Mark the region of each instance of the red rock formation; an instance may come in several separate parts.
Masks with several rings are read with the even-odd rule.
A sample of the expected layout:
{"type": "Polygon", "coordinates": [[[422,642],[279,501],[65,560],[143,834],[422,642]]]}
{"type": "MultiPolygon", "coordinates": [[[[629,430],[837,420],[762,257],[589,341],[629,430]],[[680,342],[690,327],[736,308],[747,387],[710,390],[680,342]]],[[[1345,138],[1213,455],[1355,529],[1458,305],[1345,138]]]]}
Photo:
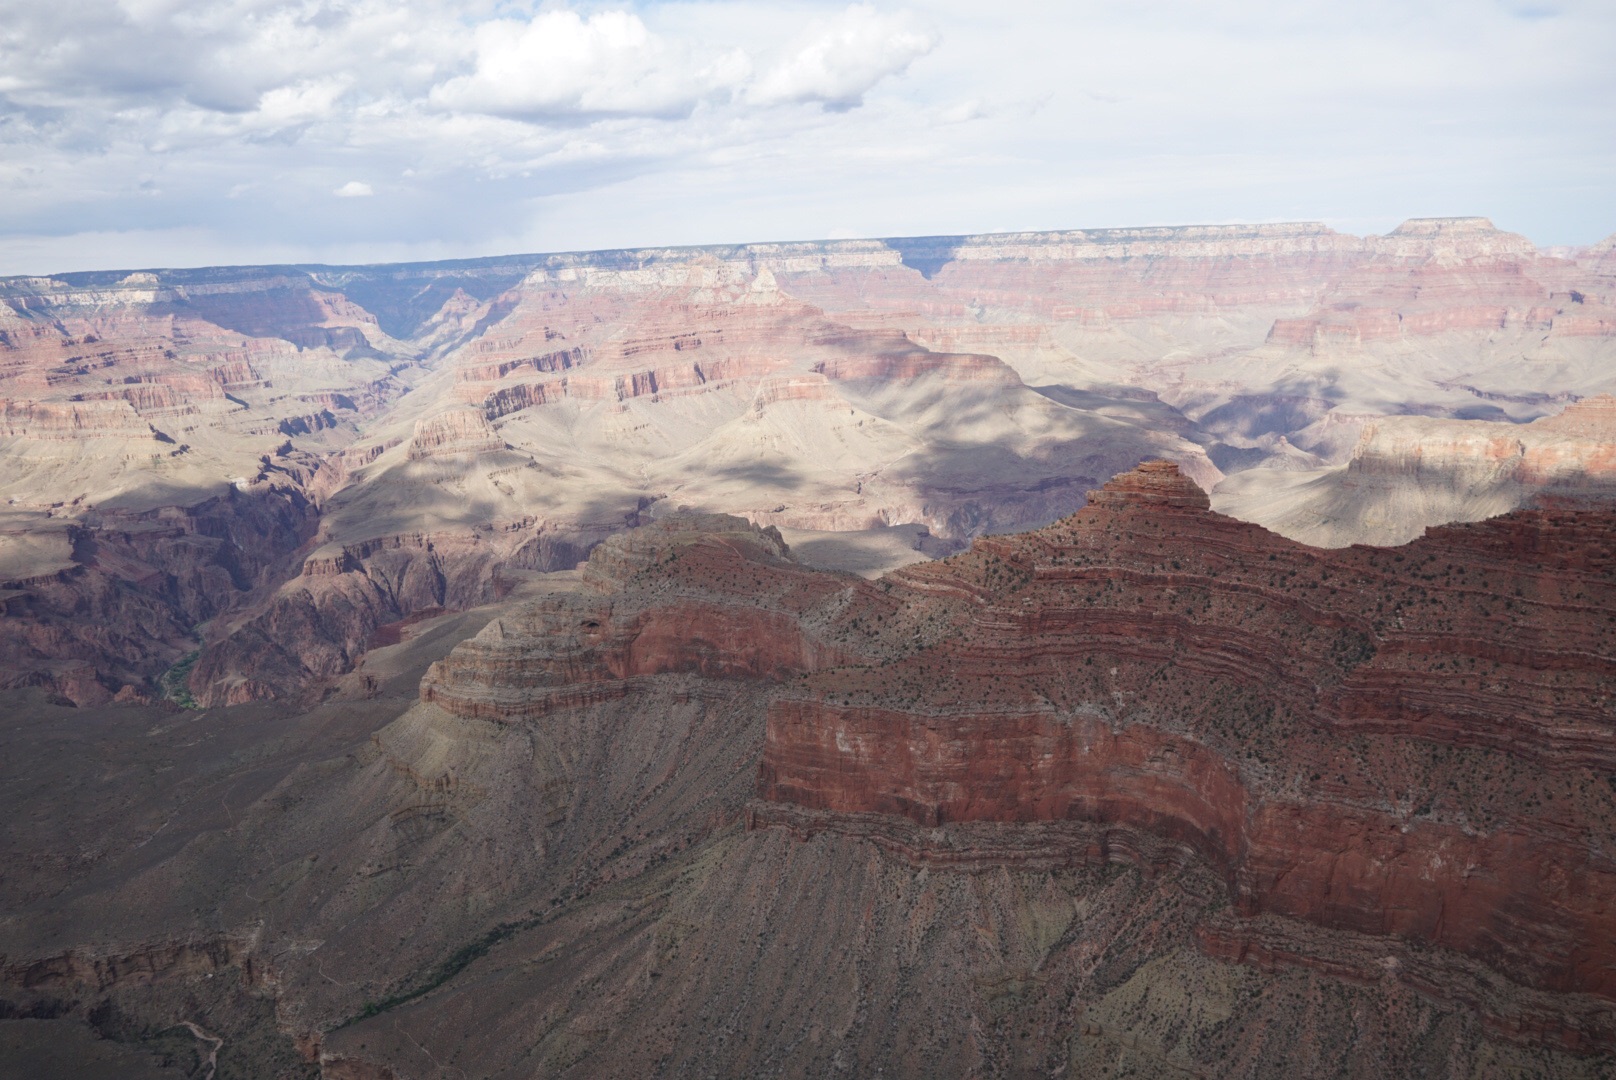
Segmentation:
{"type": "Polygon", "coordinates": [[[824,617],[824,609],[844,597],[850,583],[789,562],[779,534],[724,515],[678,515],[605,541],[591,556],[583,576],[597,596],[556,596],[503,615],[432,667],[422,684],[422,698],[462,716],[508,722],[631,693],[644,676],[689,671],[713,678],[782,680],[854,660],[855,652],[837,640],[838,619],[824,617]],[[631,590],[648,578],[662,584],[650,597],[631,590]]]}
{"type": "MultiPolygon", "coordinates": [[[[1312,550],[1208,511],[1206,496],[1168,463],[1151,463],[1106,485],[1079,514],[1034,534],[978,540],[969,553],[870,583],[803,571],[762,538],[727,524],[730,538],[690,539],[700,529],[679,519],[611,542],[589,564],[596,597],[554,599],[498,620],[431,671],[421,696],[462,716],[509,721],[633,693],[647,677],[673,672],[781,682],[769,715],[754,822],[875,838],[917,860],[976,861],[1123,858],[1153,866],[1197,859],[1223,876],[1237,920],[1202,939],[1216,956],[1278,956],[1235,943],[1245,920],[1274,916],[1337,933],[1437,946],[1503,973],[1538,1005],[1487,1006],[1503,1030],[1581,1050],[1607,1045],[1616,1029],[1616,868],[1605,841],[1616,827],[1615,598],[1609,510],[1543,509],[1436,531],[1404,549],[1312,550]],[[1577,996],[1560,1020],[1529,1019],[1558,993],[1577,996]],[[976,823],[1012,829],[987,840],[936,832],[976,823]],[[1103,832],[1037,832],[1065,824],[1103,832]]],[[[1434,994],[1470,1001],[1476,992],[1426,972],[1434,994]]],[[[1285,955],[1332,970],[1299,932],[1285,955]]]]}
{"type": "Polygon", "coordinates": [[[1088,821],[1141,830],[1174,842],[1220,870],[1240,915],[1276,914],[1330,928],[1436,944],[1480,959],[1527,987],[1616,998],[1616,866],[1604,841],[1616,826],[1616,739],[1616,592],[1609,511],[1543,509],[1436,531],[1403,549],[1312,550],[1207,511],[1205,496],[1171,465],[1155,462],[1110,483],[1077,515],[1030,535],[976,541],[970,553],[889,576],[890,611],[850,609],[890,647],[940,632],[934,643],[792,684],[771,708],[759,789],[764,800],[839,814],[893,814],[919,823],[1088,821]]]}
{"type": "Polygon", "coordinates": [[[913,862],[974,868],[1128,861],[1154,872],[1194,864],[1213,869],[1231,903],[1194,932],[1207,955],[1265,966],[1302,966],[1355,982],[1394,976],[1436,999],[1475,1007],[1498,1036],[1589,1054],[1616,1046],[1616,865],[1609,840],[1616,831],[1616,566],[1609,509],[1550,507],[1438,530],[1402,549],[1314,550],[1208,511],[1206,495],[1168,463],[1154,462],[1113,480],[1074,516],[1030,534],[979,539],[967,553],[868,582],[801,568],[771,535],[726,518],[677,516],[602,544],[585,569],[586,594],[553,597],[504,614],[428,672],[421,698],[463,718],[518,723],[642,694],[651,702],[680,674],[771,687],[752,827],[865,839],[913,862]]]}

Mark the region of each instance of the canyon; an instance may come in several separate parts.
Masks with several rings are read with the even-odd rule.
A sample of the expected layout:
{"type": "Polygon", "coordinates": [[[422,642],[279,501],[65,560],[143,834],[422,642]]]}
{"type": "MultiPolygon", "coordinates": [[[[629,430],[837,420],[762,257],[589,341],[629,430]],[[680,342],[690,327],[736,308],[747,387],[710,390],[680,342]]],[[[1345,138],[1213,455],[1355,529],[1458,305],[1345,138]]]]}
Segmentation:
{"type": "Polygon", "coordinates": [[[531,1069],[554,1075],[891,1073],[916,1076],[1124,1071],[1163,1075],[1602,1075],[1616,1046],[1610,922],[1616,801],[1609,636],[1616,633],[1608,504],[1558,505],[1441,529],[1400,548],[1315,549],[1221,515],[1173,462],[1151,461],[1091,492],[1083,509],[1038,531],[978,538],[966,551],[871,578],[802,564],[776,530],[724,515],[683,511],[604,540],[579,571],[558,573],[478,611],[419,620],[375,647],[325,701],[299,714],[265,701],[198,713],[35,705],[4,728],[8,752],[49,763],[13,797],[37,808],[9,841],[0,995],[11,1024],[89,1024],[147,1056],[203,1027],[223,1065],[252,1046],[284,1075],[415,1077],[531,1069]],[[47,809],[32,793],[65,784],[87,792],[84,803],[47,809]]]}
{"type": "Polygon", "coordinates": [[[1413,220],[1384,237],[1353,237],[1313,224],[1163,228],[600,252],[385,266],[125,271],[0,281],[0,740],[8,769],[0,931],[0,1062],[84,1061],[125,1076],[777,1075],[1606,1076],[1616,1058],[1616,696],[1616,501],[1616,268],[1605,245],[1549,253],[1478,218],[1413,220]]]}
{"type": "Polygon", "coordinates": [[[425,611],[497,600],[527,576],[573,567],[604,537],[682,505],[776,525],[805,553],[870,572],[959,549],[976,536],[1040,526],[1081,506],[1084,492],[1144,459],[1173,459],[1213,493],[1218,508],[1315,544],[1404,543],[1426,526],[1504,512],[1546,487],[1598,487],[1609,471],[1610,415],[1590,406],[1580,431],[1555,434],[1549,416],[1612,389],[1616,281],[1607,246],[1549,254],[1479,218],[1414,220],[1384,237],[1352,237],[1315,224],[1167,228],[623,251],[370,267],[283,267],[88,273],[0,281],[0,595],[5,603],[4,680],[84,705],[162,697],[162,676],[184,660],[185,693],[201,705],[305,696],[351,669],[378,628],[425,611]],[[1493,461],[1508,441],[1553,436],[1532,462],[1493,461]]]}

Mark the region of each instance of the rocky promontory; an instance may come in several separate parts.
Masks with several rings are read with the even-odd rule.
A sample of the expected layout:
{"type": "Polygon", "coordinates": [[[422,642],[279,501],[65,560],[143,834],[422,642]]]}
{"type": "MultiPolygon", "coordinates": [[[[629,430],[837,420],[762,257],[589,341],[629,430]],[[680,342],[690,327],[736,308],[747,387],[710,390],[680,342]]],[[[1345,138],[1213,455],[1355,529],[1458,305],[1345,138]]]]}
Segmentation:
{"type": "MultiPolygon", "coordinates": [[[[898,612],[865,614],[888,628],[944,620],[952,630],[935,644],[865,667],[822,672],[792,686],[772,705],[759,789],[764,802],[822,812],[817,828],[835,828],[839,815],[892,815],[930,828],[969,823],[1079,822],[1104,827],[1107,849],[1127,859],[1139,832],[1169,841],[1170,858],[1197,858],[1217,869],[1241,918],[1272,914],[1335,930],[1418,941],[1477,957],[1524,986],[1614,1000],[1616,867],[1600,842],[1616,828],[1616,735],[1616,597],[1608,510],[1542,509],[1435,531],[1402,549],[1314,550],[1208,511],[1205,495],[1168,463],[1149,463],[1096,491],[1083,511],[1042,531],[978,541],[966,555],[897,572],[886,581],[898,612]]],[[[1616,1032],[1611,1013],[1553,1035],[1569,1045],[1607,1045],[1616,1032]]]]}
{"type": "Polygon", "coordinates": [[[752,825],[860,838],[918,865],[1041,867],[1129,862],[1153,874],[1195,865],[1218,879],[1228,910],[1197,933],[1208,955],[1353,973],[1364,949],[1404,950],[1400,970],[1426,993],[1478,1008],[1508,1037],[1585,1053],[1616,1046],[1616,869],[1604,842],[1616,832],[1616,592],[1609,509],[1557,505],[1437,530],[1401,549],[1316,550],[1209,511],[1206,494],[1169,462],[1150,462],[1105,484],[1079,513],[1031,533],[978,539],[967,553],[867,581],[803,568],[769,535],[732,519],[676,517],[598,547],[584,575],[591,588],[504,614],[430,671],[421,699],[462,718],[512,724],[658,690],[657,678],[681,674],[754,684],[769,703],[752,825]]]}

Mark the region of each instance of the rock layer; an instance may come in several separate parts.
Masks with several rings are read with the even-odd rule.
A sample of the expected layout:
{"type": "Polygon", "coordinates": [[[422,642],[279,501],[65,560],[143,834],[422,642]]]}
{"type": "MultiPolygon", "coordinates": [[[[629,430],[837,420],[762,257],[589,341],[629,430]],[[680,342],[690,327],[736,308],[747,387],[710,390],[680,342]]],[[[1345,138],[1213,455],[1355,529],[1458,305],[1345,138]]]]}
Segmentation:
{"type": "MultiPolygon", "coordinates": [[[[1170,840],[1218,869],[1241,916],[1272,913],[1334,929],[1427,942],[1477,957],[1525,986],[1616,1000],[1616,866],[1602,842],[1616,824],[1616,735],[1616,628],[1608,511],[1548,508],[1436,531],[1401,550],[1314,551],[1210,512],[1201,491],[1163,462],[1116,479],[1074,517],[1027,536],[977,541],[969,554],[892,575],[889,596],[905,598],[896,614],[874,617],[888,637],[941,618],[952,631],[935,645],[867,667],[816,674],[772,704],[759,790],[765,800],[839,814],[890,814],[933,827],[949,823],[1083,821],[1118,824],[1170,840]]],[[[1565,1036],[1574,1046],[1605,1042],[1603,1021],[1565,1036]]]]}
{"type": "MultiPolygon", "coordinates": [[[[1436,424],[1489,421],[1512,428],[1613,387],[1616,290],[1608,247],[1547,253],[1479,218],[1413,220],[1385,237],[1352,237],[1312,223],[1105,230],[611,251],[379,267],[281,267],[96,273],[0,280],[0,568],[19,593],[76,563],[56,557],[65,527],[91,528],[92,512],[185,510],[271,476],[298,477],[319,526],[278,555],[282,580],[229,598],[205,626],[125,577],[114,586],[145,598],[98,607],[122,638],[160,633],[165,645],[138,660],[66,644],[84,682],[151,695],[164,661],[203,647],[190,683],[199,702],[303,692],[351,667],[374,628],[433,606],[479,603],[509,583],[494,570],[563,569],[657,503],[733,513],[782,528],[829,533],[921,528],[950,549],[981,535],[1038,527],[1073,511],[1101,480],[1148,458],[1171,458],[1238,512],[1311,542],[1405,539],[1429,524],[1496,513],[1605,459],[1561,448],[1499,455],[1494,438],[1541,443],[1539,430],[1472,436],[1404,426],[1410,413],[1436,424]]],[[[50,661],[20,654],[12,681],[43,681],[74,697],[50,661]]]]}
{"type": "Polygon", "coordinates": [[[807,836],[832,832],[875,842],[920,864],[1037,866],[1123,859],[1158,873],[1189,865],[1211,868],[1226,890],[1234,921],[1199,939],[1216,955],[1332,965],[1323,942],[1388,939],[1478,962],[1514,989],[1482,992],[1471,977],[1411,963],[1434,994],[1485,1005],[1498,1030],[1585,1053],[1611,1049],[1616,1033],[1616,870],[1606,842],[1616,829],[1616,592],[1609,509],[1555,506],[1437,530],[1403,549],[1315,550],[1211,512],[1204,492],[1169,462],[1151,462],[1110,482],[1078,514],[1031,534],[978,539],[967,554],[894,572],[877,583],[806,571],[781,558],[776,540],[715,521],[733,537],[688,543],[693,526],[682,519],[614,541],[590,563],[597,596],[559,598],[497,620],[428,673],[422,699],[468,719],[516,723],[652,691],[657,676],[680,673],[773,684],[752,822],[807,836]],[[1257,918],[1281,919],[1289,951],[1236,943],[1257,918]],[[1553,1022],[1539,1014],[1558,995],[1569,995],[1553,1022]]]}

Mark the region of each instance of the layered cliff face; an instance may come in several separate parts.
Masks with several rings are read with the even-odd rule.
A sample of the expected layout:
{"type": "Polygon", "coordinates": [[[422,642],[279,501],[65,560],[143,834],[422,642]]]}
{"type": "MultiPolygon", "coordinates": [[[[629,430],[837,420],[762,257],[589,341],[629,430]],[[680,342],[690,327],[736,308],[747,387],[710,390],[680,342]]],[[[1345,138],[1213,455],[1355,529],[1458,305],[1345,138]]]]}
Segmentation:
{"type": "Polygon", "coordinates": [[[225,1042],[220,1065],[297,1049],[323,1076],[429,1076],[445,1062],[474,1076],[535,1067],[556,1075],[885,1073],[906,1076],[1134,1073],[1282,1077],[1401,1075],[1597,1077],[1616,1053],[1616,990],[1610,983],[1612,771],[1610,512],[1552,508],[1444,530],[1399,550],[1313,550],[1208,511],[1206,495],[1169,463],[1152,463],[1106,484],[1079,513],[1031,534],[977,539],[966,553],[871,580],[804,567],[773,532],[732,517],[682,513],[602,541],[579,574],[551,578],[551,593],[405,626],[365,658],[338,699],[298,716],[265,704],[139,723],[22,716],[0,729],[10,759],[37,761],[8,799],[75,784],[88,793],[7,834],[0,997],[9,1014],[87,1023],[116,1039],[150,1040],[178,1001],[225,1042]]]}
{"type": "Polygon", "coordinates": [[[593,552],[584,572],[587,593],[559,595],[508,611],[427,671],[420,698],[460,717],[505,722],[536,717],[585,702],[626,697],[642,688],[646,677],[681,671],[711,678],[782,680],[822,667],[846,663],[855,656],[837,641],[841,610],[847,606],[848,582],[795,565],[775,529],[763,532],[741,520],[717,515],[676,515],[661,522],[611,538],[593,552]]]}
{"type": "MultiPolygon", "coordinates": [[[[1416,445],[1427,463],[1471,453],[1475,440],[1403,426],[1403,416],[1519,424],[1609,388],[1616,319],[1608,246],[1552,257],[1479,218],[1414,220],[1385,237],[1352,237],[1315,224],[1131,229],[600,252],[367,268],[250,268],[67,275],[0,282],[0,492],[8,499],[0,555],[9,592],[25,594],[63,569],[75,575],[74,595],[35,604],[102,612],[122,638],[162,638],[139,657],[83,642],[61,646],[106,693],[154,694],[163,664],[201,647],[190,692],[204,703],[306,691],[352,667],[376,628],[436,607],[483,603],[527,572],[571,567],[596,542],[668,505],[729,512],[816,538],[803,550],[836,549],[846,533],[929,536],[928,553],[957,548],[976,536],[1035,527],[1070,513],[1102,479],[1147,458],[1170,457],[1218,494],[1220,506],[1315,543],[1406,540],[1427,525],[1503,510],[1570,461],[1526,466],[1477,496],[1469,465],[1456,464],[1448,493],[1434,489],[1439,470],[1379,469],[1416,445]],[[280,579],[221,600],[207,623],[151,593],[149,575],[97,577],[72,559],[69,529],[95,529],[93,514],[184,511],[252,484],[295,482],[311,521],[272,560],[280,579]],[[1351,474],[1341,495],[1329,469],[1351,474]]],[[[49,667],[49,638],[36,635],[7,681],[42,682],[89,702],[49,667]]]]}
{"type": "Polygon", "coordinates": [[[1034,534],[978,540],[967,555],[894,573],[876,584],[805,573],[764,542],[704,540],[673,553],[652,530],[630,534],[642,554],[632,562],[601,552],[595,581],[630,594],[560,598],[497,620],[428,673],[421,697],[459,716],[508,724],[650,691],[644,677],[677,672],[774,682],[752,823],[801,835],[844,834],[927,866],[1066,865],[1123,860],[1158,874],[1191,865],[1209,869],[1232,907],[1196,925],[1193,938],[1207,955],[1371,979],[1388,970],[1437,998],[1477,1008],[1497,1033],[1588,1053],[1616,1046],[1616,957],[1608,954],[1616,870],[1598,841],[1616,828],[1616,720],[1608,709],[1613,667],[1608,510],[1544,509],[1438,532],[1397,551],[1320,552],[1210,512],[1205,494],[1169,463],[1153,462],[1108,484],[1075,516],[1034,534]],[[1418,951],[1433,945],[1454,957],[1436,962],[1418,951]]]}
{"type": "MultiPolygon", "coordinates": [[[[1571,1046],[1607,1045],[1616,1032],[1616,957],[1609,954],[1616,869],[1599,841],[1616,829],[1616,719],[1611,712],[1613,611],[1607,511],[1544,509],[1436,531],[1399,550],[1316,551],[1209,512],[1204,494],[1170,465],[1154,463],[1112,482],[1074,517],[1031,535],[978,541],[968,555],[898,573],[888,580],[899,611],[865,615],[900,640],[914,622],[944,619],[953,630],[935,645],[870,667],[819,673],[772,704],[759,790],[765,801],[821,813],[806,828],[836,828],[844,815],[893,815],[930,828],[958,823],[1091,823],[1084,841],[1127,858],[1203,860],[1221,876],[1241,920],[1268,913],[1342,931],[1423,941],[1478,958],[1523,986],[1605,1000],[1550,1034],[1571,1046]],[[1139,834],[1169,842],[1152,851],[1139,834]]],[[[896,842],[921,860],[971,858],[951,840],[904,832],[896,842]]]]}

